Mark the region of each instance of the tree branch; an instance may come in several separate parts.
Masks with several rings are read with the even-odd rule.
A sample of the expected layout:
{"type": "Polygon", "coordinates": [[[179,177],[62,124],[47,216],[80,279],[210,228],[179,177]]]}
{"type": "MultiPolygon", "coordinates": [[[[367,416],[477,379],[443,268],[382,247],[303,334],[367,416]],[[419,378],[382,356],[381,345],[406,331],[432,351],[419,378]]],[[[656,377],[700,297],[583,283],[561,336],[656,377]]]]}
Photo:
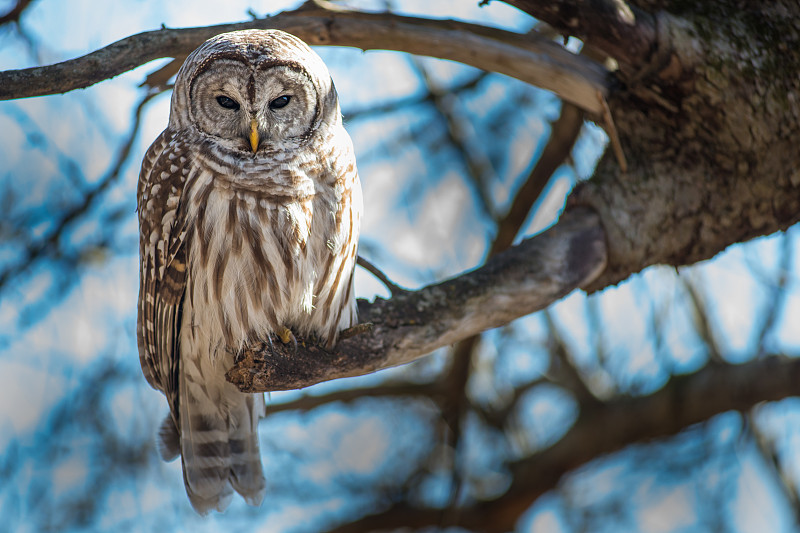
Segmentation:
{"type": "Polygon", "coordinates": [[[129,158],[140,128],[143,110],[147,103],[159,93],[151,92],[144,96],[139,102],[134,112],[132,127],[127,137],[119,149],[111,167],[93,188],[85,192],[80,202],[61,213],[53,213],[54,223],[38,240],[27,243],[25,253],[18,261],[10,264],[0,271],[0,289],[4,288],[17,276],[31,269],[32,265],[43,257],[54,254],[58,249],[58,243],[70,225],[81,217],[86,215],[97,199],[115,182],[121,177],[123,167],[129,158]]]}
{"type": "MultiPolygon", "coordinates": [[[[564,474],[604,454],[615,452],[630,444],[675,434],[684,428],[730,410],[747,411],[760,402],[775,401],[797,394],[797,385],[800,381],[800,359],[770,356],[739,365],[710,365],[693,374],[673,377],[663,388],[649,396],[617,399],[582,410],[579,418],[563,438],[551,447],[529,457],[509,465],[513,480],[510,487],[502,496],[490,501],[476,502],[461,509],[459,524],[469,526],[470,530],[491,533],[513,530],[518,519],[538,497],[555,487],[564,474]]],[[[440,513],[437,509],[412,507],[404,503],[331,530],[336,532],[395,529],[398,525],[421,528],[437,524],[440,513]]]]}
{"type": "Polygon", "coordinates": [[[664,70],[650,80],[655,86],[643,88],[641,84],[630,84],[613,93],[608,100],[629,168],[623,173],[609,150],[599,161],[591,179],[577,184],[567,204],[591,206],[600,214],[608,245],[608,268],[588,290],[605,288],[652,264],[684,265],[710,258],[730,245],[783,229],[800,220],[800,185],[796,141],[800,136],[800,106],[786,99],[800,91],[800,79],[795,75],[800,65],[800,28],[778,10],[764,9],[758,13],[760,30],[741,38],[732,31],[753,18],[753,13],[733,10],[713,15],[699,14],[693,19],[659,19],[660,30],[668,34],[676,68],[664,70]],[[713,44],[699,36],[711,24],[717,24],[713,44]],[[780,64],[781,69],[770,69],[767,65],[780,64]],[[660,100],[651,98],[657,88],[660,100]]]}
{"type": "Polygon", "coordinates": [[[533,34],[524,35],[457,21],[405,17],[387,13],[365,13],[324,7],[316,4],[307,4],[296,10],[284,12],[272,17],[234,24],[180,29],[164,29],[141,33],[121,40],[85,56],[48,66],[0,72],[0,100],[61,93],[86,87],[126,72],[155,59],[185,56],[204,41],[217,34],[234,30],[278,28],[291,33],[313,45],[353,46],[363,49],[388,49],[452,60],[485,70],[504,74],[546,89],[592,113],[601,112],[596,93],[607,94],[609,85],[608,73],[603,67],[587,58],[575,55],[552,42],[533,34]]]}
{"type": "Polygon", "coordinates": [[[567,34],[576,36],[587,43],[603,51],[618,61],[640,68],[651,62],[652,56],[658,45],[658,31],[656,17],[622,0],[559,0],[543,2],[536,0],[504,0],[505,2],[567,34]]]}
{"type": "Polygon", "coordinates": [[[517,192],[508,211],[497,225],[497,232],[489,252],[490,256],[510,247],[539,197],[555,171],[562,165],[569,155],[577,139],[583,124],[583,114],[580,109],[564,101],[562,105],[560,116],[551,126],[551,135],[540,157],[525,182],[517,192]]]}
{"type": "Polygon", "coordinates": [[[237,363],[227,374],[228,379],[244,392],[262,392],[302,388],[327,380],[364,374],[413,361],[434,350],[485,330],[496,327],[545,307],[577,288],[589,283],[603,271],[605,264],[605,237],[595,214],[590,210],[580,208],[565,212],[554,227],[487,261],[481,268],[449,280],[414,291],[403,292],[388,300],[378,299],[371,303],[359,301],[359,317],[362,322],[371,322],[375,325],[370,332],[340,341],[332,352],[301,340],[297,348],[277,342],[270,347],[253,346],[246,349],[237,363]]]}
{"type": "Polygon", "coordinates": [[[387,398],[426,398],[435,400],[444,395],[445,390],[442,384],[438,382],[412,383],[400,382],[398,383],[382,383],[377,386],[338,390],[322,395],[307,394],[291,401],[276,403],[271,401],[267,408],[266,417],[285,411],[297,411],[306,412],[321,406],[333,403],[348,403],[365,399],[382,397],[387,398]]]}

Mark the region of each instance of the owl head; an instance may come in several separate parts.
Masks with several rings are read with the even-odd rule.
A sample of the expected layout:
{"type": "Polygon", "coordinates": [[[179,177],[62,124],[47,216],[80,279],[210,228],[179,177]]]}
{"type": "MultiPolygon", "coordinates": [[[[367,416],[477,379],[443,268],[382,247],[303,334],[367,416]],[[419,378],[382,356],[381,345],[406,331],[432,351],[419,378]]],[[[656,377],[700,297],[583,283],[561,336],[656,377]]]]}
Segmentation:
{"type": "Polygon", "coordinates": [[[338,99],[327,68],[319,56],[298,38],[279,30],[245,30],[221,34],[210,39],[190,54],[178,73],[171,102],[170,127],[175,130],[191,129],[202,138],[230,151],[255,154],[266,148],[307,142],[324,126],[341,123],[338,99]]]}

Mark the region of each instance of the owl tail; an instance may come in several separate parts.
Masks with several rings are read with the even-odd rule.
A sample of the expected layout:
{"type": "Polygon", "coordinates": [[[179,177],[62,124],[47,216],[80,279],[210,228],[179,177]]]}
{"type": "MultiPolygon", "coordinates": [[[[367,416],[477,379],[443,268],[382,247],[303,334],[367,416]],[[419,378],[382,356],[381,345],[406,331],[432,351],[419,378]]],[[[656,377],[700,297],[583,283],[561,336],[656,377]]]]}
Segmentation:
{"type": "Polygon", "coordinates": [[[161,456],[168,460],[181,453],[185,488],[192,505],[199,514],[206,514],[213,509],[223,511],[229,505],[234,490],[243,496],[249,505],[260,506],[265,492],[265,482],[261,463],[257,427],[259,418],[263,416],[265,409],[263,395],[242,394],[227,382],[220,384],[224,390],[210,391],[209,383],[201,384],[194,381],[191,376],[180,372],[180,429],[179,436],[171,416],[167,417],[159,432],[161,456]],[[212,398],[222,397],[216,404],[212,398]]]}

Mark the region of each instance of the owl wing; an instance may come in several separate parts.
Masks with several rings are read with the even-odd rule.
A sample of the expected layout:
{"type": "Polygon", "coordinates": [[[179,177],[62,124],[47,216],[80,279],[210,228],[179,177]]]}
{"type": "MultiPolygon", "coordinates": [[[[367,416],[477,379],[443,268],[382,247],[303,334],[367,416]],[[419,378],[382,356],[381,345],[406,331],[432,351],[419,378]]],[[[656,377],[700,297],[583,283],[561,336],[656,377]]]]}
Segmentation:
{"type": "Polygon", "coordinates": [[[138,306],[137,337],[141,364],[145,377],[151,386],[165,393],[174,418],[177,414],[179,359],[178,341],[181,316],[181,308],[186,282],[186,218],[181,199],[190,167],[185,146],[176,135],[165,130],[149,148],[143,160],[137,193],[137,202],[140,226],[140,289],[138,306]]]}

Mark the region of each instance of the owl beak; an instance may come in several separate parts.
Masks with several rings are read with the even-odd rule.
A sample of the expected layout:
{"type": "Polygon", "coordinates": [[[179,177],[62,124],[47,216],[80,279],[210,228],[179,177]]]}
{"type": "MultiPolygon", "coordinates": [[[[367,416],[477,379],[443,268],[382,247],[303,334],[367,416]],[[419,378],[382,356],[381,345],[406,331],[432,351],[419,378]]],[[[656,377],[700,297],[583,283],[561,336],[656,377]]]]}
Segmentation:
{"type": "Polygon", "coordinates": [[[258,126],[257,122],[255,118],[250,120],[251,129],[249,137],[250,143],[253,153],[257,151],[259,140],[258,126]]]}

